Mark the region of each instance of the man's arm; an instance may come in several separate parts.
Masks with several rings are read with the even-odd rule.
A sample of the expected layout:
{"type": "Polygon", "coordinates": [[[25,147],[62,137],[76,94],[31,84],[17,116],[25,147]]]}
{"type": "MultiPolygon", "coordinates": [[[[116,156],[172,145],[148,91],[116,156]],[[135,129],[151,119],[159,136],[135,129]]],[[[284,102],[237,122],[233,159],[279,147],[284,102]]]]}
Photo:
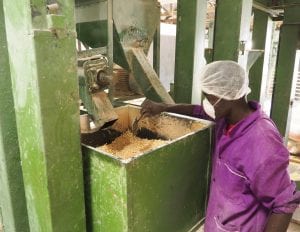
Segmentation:
{"type": "Polygon", "coordinates": [[[269,218],[265,229],[265,232],[286,232],[289,225],[289,223],[292,217],[292,214],[278,214],[272,213],[269,218]]]}
{"type": "Polygon", "coordinates": [[[187,104],[169,104],[153,102],[153,101],[146,99],[142,105],[142,108],[141,113],[145,115],[146,116],[154,115],[158,114],[162,112],[169,112],[186,115],[189,116],[194,116],[194,109],[195,105],[187,104]]]}
{"type": "Polygon", "coordinates": [[[168,105],[166,109],[166,112],[170,112],[174,113],[181,114],[189,116],[194,116],[194,107],[196,106],[189,104],[176,104],[172,105],[168,105]]]}

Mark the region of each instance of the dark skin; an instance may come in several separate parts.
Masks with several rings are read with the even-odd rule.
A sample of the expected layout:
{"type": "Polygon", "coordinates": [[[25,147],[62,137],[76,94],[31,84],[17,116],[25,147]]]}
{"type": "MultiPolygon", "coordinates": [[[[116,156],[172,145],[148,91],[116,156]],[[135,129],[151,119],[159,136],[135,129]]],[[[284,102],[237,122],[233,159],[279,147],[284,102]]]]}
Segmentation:
{"type": "MultiPolygon", "coordinates": [[[[229,124],[234,124],[241,120],[251,113],[252,109],[249,106],[244,98],[239,99],[230,101],[222,99],[215,105],[219,98],[215,96],[207,94],[204,94],[210,103],[215,106],[216,119],[225,118],[229,124]]],[[[193,116],[194,105],[188,104],[171,104],[157,103],[146,99],[142,105],[141,113],[145,116],[149,116],[158,114],[162,112],[169,112],[181,114],[191,116],[193,116]]]]}
{"type": "Polygon", "coordinates": [[[267,224],[264,231],[267,232],[286,232],[289,225],[290,221],[292,217],[292,214],[278,214],[272,213],[269,218],[267,222],[267,224]]]}
{"type": "MultiPolygon", "coordinates": [[[[213,95],[205,94],[204,95],[211,104],[214,105],[215,110],[216,120],[224,117],[228,124],[236,124],[254,111],[249,105],[244,97],[236,100],[228,100],[222,99],[217,103],[219,98],[213,95]]],[[[195,105],[187,104],[171,104],[157,103],[146,99],[142,105],[141,113],[145,116],[149,116],[156,115],[162,112],[169,112],[181,114],[191,116],[193,116],[193,110],[195,105]]],[[[267,222],[264,232],[286,232],[287,229],[292,216],[292,214],[279,214],[271,213],[267,222]]]]}

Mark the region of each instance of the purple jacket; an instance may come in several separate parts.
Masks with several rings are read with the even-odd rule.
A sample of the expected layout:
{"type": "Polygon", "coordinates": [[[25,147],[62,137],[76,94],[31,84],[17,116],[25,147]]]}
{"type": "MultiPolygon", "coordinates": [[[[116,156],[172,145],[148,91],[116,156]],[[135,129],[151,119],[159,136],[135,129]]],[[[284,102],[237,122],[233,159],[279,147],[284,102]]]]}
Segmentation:
{"type": "MultiPolygon", "coordinates": [[[[295,184],[290,179],[287,169],[289,161],[289,154],[276,127],[270,118],[264,113],[263,113],[259,104],[255,102],[249,102],[249,104],[255,111],[237,124],[228,136],[223,133],[227,125],[224,119],[221,119],[216,122],[215,133],[215,147],[212,159],[212,170],[209,201],[206,214],[205,227],[205,232],[262,232],[266,224],[268,217],[272,212],[277,213],[293,213],[298,206],[300,201],[300,192],[297,192],[295,184]]],[[[202,118],[208,118],[201,106],[196,106],[194,109],[195,116],[202,118]]]]}

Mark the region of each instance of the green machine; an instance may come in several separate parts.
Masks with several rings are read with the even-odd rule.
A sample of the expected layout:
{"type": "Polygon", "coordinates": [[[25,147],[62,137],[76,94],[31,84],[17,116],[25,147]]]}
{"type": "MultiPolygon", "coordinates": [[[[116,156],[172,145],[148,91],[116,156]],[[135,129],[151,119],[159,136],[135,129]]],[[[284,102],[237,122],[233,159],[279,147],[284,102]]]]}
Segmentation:
{"type": "Polygon", "coordinates": [[[132,77],[131,82],[134,86],[138,86],[139,90],[148,98],[154,100],[169,103],[175,103],[160,82],[156,73],[148,61],[146,56],[160,21],[160,7],[158,2],[153,0],[149,1],[135,1],[125,2],[120,0],[110,1],[102,1],[76,0],[76,27],[78,38],[84,46],[91,49],[79,53],[79,69],[80,91],[81,98],[97,128],[109,125],[116,120],[116,115],[111,113],[113,98],[112,75],[114,63],[120,66],[129,72],[132,77]],[[108,95],[111,101],[108,101],[102,91],[109,88],[108,95]]]}
{"type": "Polygon", "coordinates": [[[1,175],[1,189],[0,221],[4,223],[4,231],[121,231],[192,231],[203,221],[208,192],[210,151],[212,124],[206,121],[172,114],[161,115],[175,124],[167,131],[171,133],[176,129],[180,132],[174,137],[165,135],[160,138],[164,143],[128,158],[120,158],[98,148],[99,146],[109,142],[131,127],[135,118],[139,116],[139,108],[124,106],[120,108],[114,108],[113,83],[113,67],[115,63],[130,73],[133,82],[147,98],[168,103],[174,103],[172,99],[162,86],[155,72],[146,57],[148,51],[159,22],[160,7],[156,0],[75,1],[76,9],[76,24],[74,20],[74,2],[65,0],[29,1],[4,0],[0,13],[1,19],[0,28],[2,60],[1,81],[5,89],[0,100],[9,110],[2,113],[1,136],[4,152],[1,151],[1,175]],[[81,101],[88,112],[85,122],[92,121],[96,129],[82,134],[82,146],[80,146],[78,100],[78,81],[81,101]],[[76,60],[75,40],[76,36],[88,50],[79,52],[76,60]],[[178,129],[180,125],[191,130],[185,133],[178,129]]]}
{"type": "MultiPolygon", "coordinates": [[[[114,134],[106,130],[94,134],[83,142],[83,149],[87,227],[87,231],[114,231],[119,232],[161,231],[168,232],[183,231],[195,231],[203,222],[207,201],[209,181],[209,176],[212,123],[207,121],[173,114],[164,114],[154,121],[153,125],[157,125],[157,131],[164,139],[163,143],[148,149],[152,140],[147,140],[147,145],[142,146],[138,142],[129,144],[127,138],[115,148],[131,145],[130,149],[133,155],[126,155],[126,150],[121,152],[117,155],[104,149],[101,145],[108,143],[114,134]],[[141,151],[136,150],[141,147],[141,151]]],[[[115,109],[119,119],[112,127],[124,133],[131,127],[133,121],[139,114],[139,108],[132,106],[123,106],[115,109]]]]}
{"type": "MultiPolygon", "coordinates": [[[[137,0],[125,1],[121,0],[107,1],[100,1],[76,0],[76,27],[78,39],[88,50],[80,51],[78,55],[78,69],[81,100],[95,124],[97,129],[90,129],[88,121],[83,121],[82,139],[83,149],[87,227],[87,231],[173,231],[194,231],[203,221],[208,194],[212,122],[183,117],[178,115],[168,115],[172,122],[179,122],[167,131],[171,132],[183,124],[189,129],[192,125],[202,125],[193,129],[188,133],[180,133],[175,137],[163,136],[165,144],[126,158],[121,158],[103,150],[99,146],[111,142],[122,133],[132,129],[133,122],[139,115],[139,108],[131,106],[125,106],[114,108],[114,93],[112,89],[113,64],[119,65],[133,76],[133,81],[147,98],[168,103],[175,103],[160,82],[156,73],[146,57],[156,30],[160,22],[160,6],[156,0],[137,0]]],[[[149,134],[144,137],[150,139],[149,134]]],[[[160,124],[156,121],[154,125],[160,124]]]]}

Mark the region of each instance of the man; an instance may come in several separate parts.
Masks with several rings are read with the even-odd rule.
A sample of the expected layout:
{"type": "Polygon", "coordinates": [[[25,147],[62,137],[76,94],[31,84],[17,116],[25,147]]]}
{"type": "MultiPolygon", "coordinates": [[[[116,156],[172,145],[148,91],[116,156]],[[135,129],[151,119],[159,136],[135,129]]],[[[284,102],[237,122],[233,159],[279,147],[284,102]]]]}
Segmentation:
{"type": "Polygon", "coordinates": [[[247,102],[246,97],[250,90],[248,86],[249,80],[243,68],[234,61],[217,61],[205,66],[200,76],[202,91],[205,97],[202,106],[197,105],[179,104],[170,105],[161,103],[157,103],[147,100],[143,103],[141,112],[145,115],[153,115],[164,111],[194,116],[215,121],[215,146],[212,159],[212,172],[209,201],[206,215],[205,226],[205,232],[231,232],[235,231],[246,232],[284,232],[287,228],[293,213],[300,203],[300,192],[296,191],[295,184],[290,180],[287,168],[289,161],[289,154],[276,127],[270,118],[261,110],[261,106],[256,102],[247,102]]]}

